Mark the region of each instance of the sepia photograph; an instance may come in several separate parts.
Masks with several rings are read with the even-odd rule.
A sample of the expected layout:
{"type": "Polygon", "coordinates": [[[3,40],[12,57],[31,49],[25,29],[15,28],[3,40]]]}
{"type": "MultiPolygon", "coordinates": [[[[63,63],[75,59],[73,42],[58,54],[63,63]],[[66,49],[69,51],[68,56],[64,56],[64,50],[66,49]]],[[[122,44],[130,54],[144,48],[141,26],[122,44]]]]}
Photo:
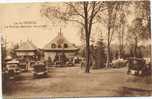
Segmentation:
{"type": "Polygon", "coordinates": [[[13,3],[6,3],[0,4],[0,22],[1,56],[2,94],[4,99],[16,99],[23,98],[21,99],[46,98],[69,98],[74,97],[78,98],[83,97],[152,97],[152,71],[151,60],[152,62],[151,49],[152,42],[151,39],[151,11],[150,7],[151,5],[150,0],[144,0],[132,1],[128,0],[122,1],[112,0],[110,1],[96,0],[94,1],[77,1],[43,2],[13,3]]]}

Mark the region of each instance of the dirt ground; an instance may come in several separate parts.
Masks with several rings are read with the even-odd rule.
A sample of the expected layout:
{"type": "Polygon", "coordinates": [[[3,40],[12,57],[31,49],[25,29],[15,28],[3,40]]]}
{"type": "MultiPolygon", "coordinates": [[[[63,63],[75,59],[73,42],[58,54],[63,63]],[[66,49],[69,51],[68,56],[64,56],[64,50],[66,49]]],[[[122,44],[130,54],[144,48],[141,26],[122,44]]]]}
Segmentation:
{"type": "Polygon", "coordinates": [[[10,97],[8,98],[15,97],[64,97],[74,97],[103,96],[147,96],[152,95],[151,92],[149,92],[143,91],[148,88],[152,88],[152,84],[151,77],[147,78],[131,76],[126,74],[127,70],[127,68],[126,67],[118,69],[104,69],[92,70],[90,71],[92,72],[87,74],[83,72],[79,66],[75,66],[77,67],[70,67],[54,68],[50,68],[49,70],[49,74],[47,78],[41,78],[33,79],[33,76],[31,72],[26,72],[21,74],[18,80],[14,80],[8,81],[6,82],[7,86],[6,90],[3,94],[5,98],[10,97]],[[136,90],[131,92],[129,88],[143,89],[144,90],[136,90]]]}

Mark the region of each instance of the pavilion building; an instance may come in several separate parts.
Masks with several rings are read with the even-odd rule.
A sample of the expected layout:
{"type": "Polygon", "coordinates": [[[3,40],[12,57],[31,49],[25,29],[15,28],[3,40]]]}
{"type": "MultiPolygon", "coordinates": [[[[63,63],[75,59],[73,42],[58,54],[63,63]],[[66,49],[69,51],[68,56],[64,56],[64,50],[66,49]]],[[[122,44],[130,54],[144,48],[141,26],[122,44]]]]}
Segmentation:
{"type": "Polygon", "coordinates": [[[64,54],[64,57],[68,58],[67,59],[75,56],[79,49],[74,45],[76,44],[73,44],[67,40],[64,36],[61,31],[61,28],[60,31],[56,37],[47,44],[45,45],[43,49],[44,53],[44,59],[47,60],[49,59],[47,58],[51,58],[53,61],[57,58],[56,57],[58,57],[58,59],[62,61],[61,59],[63,58],[61,58],[64,54]]]}
{"type": "Polygon", "coordinates": [[[35,52],[38,48],[32,43],[33,42],[28,40],[19,44],[19,48],[15,50],[16,54],[18,58],[23,58],[27,60],[28,59],[29,60],[33,60],[35,57],[35,52]]]}

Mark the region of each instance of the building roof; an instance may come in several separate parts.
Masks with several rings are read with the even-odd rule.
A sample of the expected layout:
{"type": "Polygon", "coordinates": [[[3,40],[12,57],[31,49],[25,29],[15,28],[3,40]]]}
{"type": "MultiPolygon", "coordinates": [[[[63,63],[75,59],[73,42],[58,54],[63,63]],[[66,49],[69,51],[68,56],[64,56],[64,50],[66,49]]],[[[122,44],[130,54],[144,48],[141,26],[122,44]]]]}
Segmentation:
{"type": "Polygon", "coordinates": [[[9,55],[7,56],[6,56],[5,60],[11,60],[13,58],[9,55]]]}
{"type": "Polygon", "coordinates": [[[61,29],[60,31],[56,37],[47,44],[45,45],[43,49],[45,50],[52,51],[64,51],[62,50],[66,51],[70,51],[77,50],[79,49],[73,44],[66,39],[61,32],[61,29]],[[52,46],[54,43],[55,47],[52,47],[52,46]],[[66,43],[67,47],[64,46],[66,43]]]}
{"type": "Polygon", "coordinates": [[[17,60],[13,59],[13,60],[6,62],[9,64],[18,64],[20,62],[17,60]]]}
{"type": "Polygon", "coordinates": [[[33,51],[37,49],[37,47],[32,43],[33,42],[28,40],[25,42],[23,42],[20,44],[18,49],[15,50],[17,51],[33,51]]]}

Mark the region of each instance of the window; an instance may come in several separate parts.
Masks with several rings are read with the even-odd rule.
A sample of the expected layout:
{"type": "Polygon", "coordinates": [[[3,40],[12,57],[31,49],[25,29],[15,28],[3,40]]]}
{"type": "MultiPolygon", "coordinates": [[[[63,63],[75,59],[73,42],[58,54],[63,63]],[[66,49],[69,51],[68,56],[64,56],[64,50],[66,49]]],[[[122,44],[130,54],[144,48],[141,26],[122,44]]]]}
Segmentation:
{"type": "Polygon", "coordinates": [[[58,48],[61,48],[61,45],[59,43],[58,48]]]}
{"type": "Polygon", "coordinates": [[[51,48],[56,48],[56,44],[53,43],[51,46],[51,48]]]}
{"type": "Polygon", "coordinates": [[[66,44],[64,44],[64,48],[68,48],[68,45],[66,44]]]}

